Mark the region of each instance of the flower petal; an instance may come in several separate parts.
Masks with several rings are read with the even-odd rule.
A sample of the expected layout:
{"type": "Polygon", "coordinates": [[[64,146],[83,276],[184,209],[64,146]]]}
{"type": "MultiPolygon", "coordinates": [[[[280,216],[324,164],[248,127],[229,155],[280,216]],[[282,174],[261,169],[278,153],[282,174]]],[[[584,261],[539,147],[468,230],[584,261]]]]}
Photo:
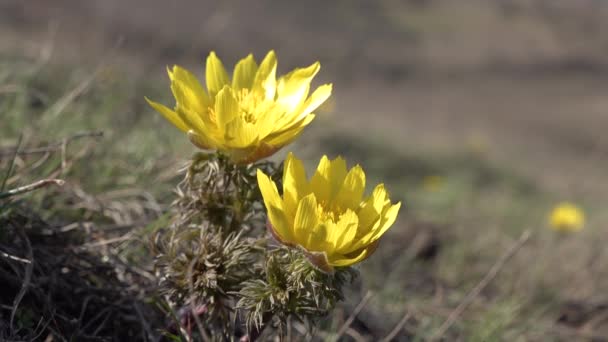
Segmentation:
{"type": "Polygon", "coordinates": [[[280,78],[277,87],[277,102],[292,111],[304,101],[308,93],[311,80],[318,72],[320,68],[320,62],[315,62],[315,63],[305,68],[299,68],[280,78]]]}
{"type": "Polygon", "coordinates": [[[319,201],[326,203],[329,201],[331,191],[330,186],[331,162],[325,154],[321,159],[317,167],[317,169],[310,182],[312,190],[319,201]]]}
{"type": "Polygon", "coordinates": [[[220,91],[225,84],[230,84],[230,80],[222,62],[217,56],[213,50],[209,55],[206,61],[206,81],[210,96],[214,97],[216,93],[220,91]]]}
{"type": "Polygon", "coordinates": [[[205,110],[209,105],[210,100],[207,94],[200,83],[198,79],[189,71],[179,66],[174,65],[172,70],[167,69],[171,81],[179,81],[183,83],[195,94],[196,94],[197,106],[196,110],[205,110]]]}
{"type": "Polygon", "coordinates": [[[276,131],[264,138],[265,141],[272,145],[281,147],[286,145],[290,143],[297,138],[304,128],[314,120],[315,116],[316,115],[310,114],[303,120],[296,125],[276,131]]]}
{"type": "Polygon", "coordinates": [[[197,95],[182,82],[177,80],[176,80],[170,85],[176,101],[176,112],[187,126],[199,133],[205,131],[205,122],[201,119],[206,112],[201,112],[202,109],[198,107],[197,95]]]}
{"type": "Polygon", "coordinates": [[[260,191],[264,200],[265,205],[268,207],[274,207],[282,209],[283,205],[282,199],[278,192],[276,185],[264,172],[258,169],[256,174],[260,191]]]}
{"type": "Polygon", "coordinates": [[[226,147],[230,149],[254,149],[258,143],[258,134],[255,125],[247,122],[238,117],[236,117],[225,126],[225,133],[224,138],[226,147]]]}
{"type": "Polygon", "coordinates": [[[346,161],[342,157],[338,157],[332,161],[331,172],[330,184],[331,188],[331,201],[333,201],[342,187],[344,183],[345,178],[347,174],[347,170],[346,161]]]}
{"type": "Polygon", "coordinates": [[[346,169],[346,162],[342,157],[338,157],[331,161],[324,155],[318,166],[316,171],[311,180],[311,186],[319,201],[327,206],[331,205],[338,192],[341,188],[347,172],[346,169]]]}
{"type": "Polygon", "coordinates": [[[341,215],[339,219],[335,230],[332,235],[332,239],[328,239],[335,247],[335,253],[339,253],[343,254],[348,250],[350,246],[354,244],[354,240],[357,232],[358,224],[358,217],[352,210],[348,209],[345,213],[341,215]]]}
{"type": "Polygon", "coordinates": [[[303,105],[302,110],[300,114],[300,118],[307,115],[316,109],[320,106],[331,96],[332,90],[332,84],[325,84],[318,87],[307,100],[303,105]]]}
{"type": "Polygon", "coordinates": [[[349,266],[362,261],[368,257],[373,254],[377,247],[378,243],[377,242],[371,244],[357,252],[344,256],[334,255],[329,259],[329,264],[336,267],[344,267],[349,266]]]}
{"type": "Polygon", "coordinates": [[[380,238],[394,223],[397,217],[399,210],[401,206],[401,202],[398,203],[387,208],[383,214],[381,219],[378,225],[373,228],[372,233],[371,240],[372,242],[380,238]]]}
{"type": "Polygon", "coordinates": [[[295,245],[298,241],[294,238],[294,234],[291,228],[291,226],[284,213],[282,210],[276,207],[267,207],[268,211],[268,218],[271,223],[272,233],[277,236],[282,243],[291,245],[295,245]]]}
{"type": "Polygon", "coordinates": [[[205,134],[200,134],[196,132],[193,130],[188,130],[187,135],[192,144],[201,149],[208,150],[217,148],[217,147],[213,141],[208,138],[205,134]]]}
{"type": "Polygon", "coordinates": [[[337,195],[336,202],[340,204],[344,208],[349,208],[354,209],[359,207],[365,188],[365,174],[360,165],[357,165],[349,171],[344,180],[344,182],[337,195]]]}
{"type": "Polygon", "coordinates": [[[379,219],[384,207],[383,201],[386,196],[386,191],[383,184],[378,184],[374,189],[371,196],[362,203],[358,212],[360,223],[360,227],[358,237],[360,237],[368,233],[379,219]]]}
{"type": "Polygon", "coordinates": [[[287,217],[295,217],[295,213],[300,200],[311,192],[310,187],[302,161],[298,159],[290,152],[285,160],[283,176],[283,191],[284,207],[287,217]]]}
{"type": "Polygon", "coordinates": [[[316,89],[311,96],[302,103],[297,108],[286,115],[281,119],[276,121],[275,125],[278,127],[284,127],[279,130],[286,130],[296,126],[299,126],[302,121],[310,117],[312,111],[318,108],[331,94],[332,86],[329,84],[325,84],[316,89]]]}
{"type": "Polygon", "coordinates": [[[294,231],[296,240],[305,248],[310,251],[324,251],[324,247],[326,243],[327,231],[324,225],[320,224],[317,209],[317,202],[314,194],[309,194],[300,201],[297,209],[294,221],[294,231]]]}
{"type": "Polygon", "coordinates": [[[372,194],[373,200],[373,204],[377,211],[382,212],[382,209],[386,207],[386,206],[390,204],[390,201],[388,196],[388,192],[387,192],[383,183],[380,183],[374,190],[372,194]]]}
{"type": "Polygon", "coordinates": [[[251,89],[258,67],[252,54],[250,54],[245,58],[241,59],[235,66],[233,75],[232,86],[236,92],[240,90],[244,88],[251,89]]]}
{"type": "Polygon", "coordinates": [[[277,61],[276,57],[275,52],[271,50],[261,62],[254,79],[253,86],[253,91],[258,93],[266,99],[270,100],[274,100],[276,91],[276,75],[277,61]]]}
{"type": "Polygon", "coordinates": [[[175,126],[182,131],[187,132],[189,129],[185,122],[182,120],[176,112],[159,103],[153,101],[145,97],[145,99],[151,107],[157,111],[165,117],[169,121],[175,126]]]}
{"type": "Polygon", "coordinates": [[[353,251],[372,243],[378,240],[394,223],[401,205],[401,202],[391,206],[390,203],[384,208],[379,216],[379,219],[375,222],[371,228],[367,228],[367,232],[362,226],[357,233],[356,243],[351,246],[349,251],[353,251]]]}
{"type": "Polygon", "coordinates": [[[282,200],[279,194],[275,183],[266,175],[262,171],[258,169],[257,174],[258,185],[268,212],[269,219],[275,234],[279,236],[282,241],[292,243],[296,241],[293,234],[287,219],[284,214],[282,200]]]}
{"type": "Polygon", "coordinates": [[[239,115],[240,108],[237,100],[232,89],[226,84],[217,94],[215,98],[215,110],[216,120],[218,125],[220,129],[225,128],[226,125],[239,115]]]}

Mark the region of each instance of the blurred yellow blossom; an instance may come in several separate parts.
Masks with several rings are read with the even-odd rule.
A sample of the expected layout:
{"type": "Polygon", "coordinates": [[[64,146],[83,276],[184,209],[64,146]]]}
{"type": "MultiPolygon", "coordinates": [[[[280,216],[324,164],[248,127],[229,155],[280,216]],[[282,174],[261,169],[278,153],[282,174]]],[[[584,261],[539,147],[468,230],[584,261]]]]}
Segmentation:
{"type": "Polygon", "coordinates": [[[422,185],[424,190],[431,192],[435,192],[440,190],[442,187],[444,183],[444,179],[440,176],[436,175],[428,175],[430,176],[425,176],[422,181],[422,185]]]}
{"type": "Polygon", "coordinates": [[[331,272],[333,267],[348,266],[364,260],[375,250],[380,238],[396,220],[401,203],[392,204],[383,184],[377,185],[370,196],[364,199],[363,195],[365,188],[365,173],[359,165],[348,170],[344,159],[340,157],[330,160],[323,156],[314,175],[309,182],[302,162],[290,153],[285,161],[283,177],[283,196],[279,195],[276,184],[259,169],[257,174],[258,182],[269,215],[269,227],[274,236],[282,243],[303,249],[313,264],[327,272],[331,272]]]}
{"type": "Polygon", "coordinates": [[[313,112],[330,96],[332,88],[331,83],[318,87],[309,97],[310,83],[321,67],[319,61],[305,68],[298,68],[276,79],[277,60],[274,51],[270,51],[261,62],[259,66],[251,54],[239,61],[235,66],[231,80],[222,63],[215,53],[211,52],[206,61],[206,91],[192,73],[178,66],[168,70],[172,90],[176,103],[173,110],[159,103],[146,99],[150,105],[178,128],[184,132],[195,146],[207,150],[218,150],[229,155],[233,162],[244,164],[253,162],[271,155],[279,149],[293,141],[314,118],[313,112]]]}
{"type": "Polygon", "coordinates": [[[549,223],[552,229],[558,231],[573,232],[580,231],[583,227],[585,223],[585,216],[583,210],[571,203],[566,202],[562,202],[555,207],[550,214],[549,219],[549,223]]]}

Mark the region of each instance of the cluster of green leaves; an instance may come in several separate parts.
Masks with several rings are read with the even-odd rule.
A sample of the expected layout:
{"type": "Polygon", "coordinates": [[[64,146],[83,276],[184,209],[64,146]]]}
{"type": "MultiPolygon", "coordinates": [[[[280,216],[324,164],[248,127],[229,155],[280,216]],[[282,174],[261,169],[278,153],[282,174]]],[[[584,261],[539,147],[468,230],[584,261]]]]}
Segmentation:
{"type": "Polygon", "coordinates": [[[168,228],[159,230],[155,238],[155,269],[160,282],[160,289],[177,312],[183,312],[179,322],[197,319],[204,323],[199,328],[200,335],[221,336],[230,339],[244,331],[252,339],[262,333],[283,335],[288,321],[293,318],[311,325],[319,318],[327,315],[337,302],[343,299],[342,286],[354,278],[354,271],[347,268],[328,275],[312,266],[302,252],[275,244],[266,231],[262,200],[255,176],[258,168],[280,183],[283,167],[267,161],[251,165],[234,165],[222,154],[196,153],[185,171],[185,177],[176,190],[177,198],[174,203],[173,222],[168,228]]]}
{"type": "Polygon", "coordinates": [[[236,306],[246,312],[246,323],[249,331],[253,328],[260,330],[269,320],[268,313],[273,313],[272,325],[278,328],[278,332],[282,335],[289,319],[294,318],[306,324],[314,324],[316,320],[327,315],[343,297],[342,287],[353,280],[357,274],[353,268],[339,268],[332,274],[325,273],[313,266],[300,251],[284,247],[276,247],[267,250],[260,278],[252,278],[243,285],[239,295],[240,299],[236,306]]]}

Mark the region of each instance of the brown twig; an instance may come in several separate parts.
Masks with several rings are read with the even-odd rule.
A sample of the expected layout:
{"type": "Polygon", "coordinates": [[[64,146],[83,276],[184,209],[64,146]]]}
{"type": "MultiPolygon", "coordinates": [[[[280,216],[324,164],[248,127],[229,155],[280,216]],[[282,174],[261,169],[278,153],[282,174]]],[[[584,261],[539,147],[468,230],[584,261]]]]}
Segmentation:
{"type": "Polygon", "coordinates": [[[403,328],[411,316],[412,314],[410,310],[407,310],[405,314],[402,318],[397,324],[391,331],[390,333],[381,340],[381,342],[389,342],[394,338],[397,336],[397,335],[403,328]]]}
{"type": "Polygon", "coordinates": [[[5,252],[0,251],[0,256],[16,261],[27,264],[31,263],[31,260],[30,260],[12,255],[5,252]]]}
{"type": "Polygon", "coordinates": [[[345,334],[349,336],[356,342],[368,342],[369,340],[369,338],[368,338],[352,328],[348,328],[345,334]]]}
{"type": "Polygon", "coordinates": [[[18,231],[25,243],[27,250],[27,258],[30,262],[26,264],[25,269],[25,273],[20,290],[14,299],[9,324],[11,332],[15,331],[13,326],[15,315],[21,301],[25,295],[30,285],[33,271],[34,263],[33,250],[29,239],[23,230],[24,229],[19,229],[18,231]]]}
{"type": "Polygon", "coordinates": [[[142,310],[139,303],[135,300],[133,303],[133,308],[135,309],[138,319],[139,320],[142,327],[142,336],[144,337],[144,341],[154,341],[154,334],[151,327],[149,323],[145,318],[142,310]]]}
{"type": "Polygon", "coordinates": [[[504,255],[499,259],[496,262],[484,277],[465,297],[456,308],[452,311],[444,322],[430,339],[431,341],[435,341],[441,338],[445,333],[454,323],[458,318],[471,303],[492,280],[496,277],[507,261],[513,257],[516,253],[529,239],[531,235],[530,231],[526,230],[521,235],[515,244],[514,243],[504,255]]]}
{"type": "Polygon", "coordinates": [[[60,114],[79,96],[86,91],[93,82],[97,77],[100,72],[105,65],[102,63],[89,76],[84,79],[74,88],[68,92],[45,111],[42,115],[42,117],[54,119],[60,114]]]}
{"type": "Polygon", "coordinates": [[[54,143],[46,146],[37,147],[28,149],[20,149],[16,148],[9,150],[0,151],[0,157],[9,156],[14,155],[12,154],[20,155],[39,154],[52,152],[62,150],[66,145],[75,140],[86,137],[97,138],[103,137],[104,133],[103,131],[85,131],[81,132],[78,132],[70,136],[63,139],[59,142],[54,143]]]}
{"type": "Polygon", "coordinates": [[[200,313],[197,309],[196,301],[197,303],[194,287],[193,277],[194,267],[196,263],[196,259],[193,259],[188,268],[188,278],[190,294],[190,305],[191,313],[201,336],[201,340],[205,342],[211,341],[211,337],[207,333],[199,317],[200,313]]]}
{"type": "Polygon", "coordinates": [[[361,312],[373,295],[372,291],[368,291],[364,297],[360,302],[355,308],[343,325],[338,331],[334,339],[335,341],[339,340],[340,337],[344,335],[350,326],[353,322],[357,315],[361,312]]]}
{"type": "Polygon", "coordinates": [[[132,238],[132,237],[135,233],[132,231],[130,231],[124,234],[124,235],[112,238],[106,239],[101,239],[97,241],[83,244],[77,247],[77,250],[86,250],[90,249],[120,242],[126,241],[132,238]]]}
{"type": "Polygon", "coordinates": [[[21,148],[21,144],[23,140],[23,134],[20,134],[15,150],[11,153],[10,154],[12,157],[8,168],[0,186],[0,193],[3,192],[7,184],[8,180],[10,177],[17,158],[17,154],[20,148],[21,148]]]}
{"type": "Polygon", "coordinates": [[[0,193],[0,199],[6,198],[18,195],[36,190],[51,185],[55,185],[60,186],[64,185],[65,181],[58,179],[44,179],[31,184],[20,187],[13,189],[0,193]]]}

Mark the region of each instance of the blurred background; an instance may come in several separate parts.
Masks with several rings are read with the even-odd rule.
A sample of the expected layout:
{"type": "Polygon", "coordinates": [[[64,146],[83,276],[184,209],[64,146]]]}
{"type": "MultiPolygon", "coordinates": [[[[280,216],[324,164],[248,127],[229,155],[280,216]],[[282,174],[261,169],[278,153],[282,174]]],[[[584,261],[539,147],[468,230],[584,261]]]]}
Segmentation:
{"type": "MultiPolygon", "coordinates": [[[[93,209],[85,218],[44,195],[29,199],[42,217],[53,222],[121,220],[135,230],[157,221],[160,214],[143,205],[139,211],[129,207],[145,200],[124,190],[144,189],[162,209],[170,203],[177,168],[195,151],[172,126],[145,104],[144,96],[172,104],[165,67],[176,63],[204,76],[204,58],[215,50],[228,69],[251,51],[259,61],[268,50],[275,49],[279,59],[279,74],[320,60],[322,68],[314,82],[334,84],[334,93],[300,141],[282,151],[295,150],[313,166],[322,154],[345,155],[350,165],[360,163],[376,181],[386,182],[393,197],[406,203],[399,220],[374,256],[361,266],[361,277],[352,294],[320,333],[336,331],[369,290],[372,295],[343,338],[369,341],[384,337],[406,316],[396,340],[427,339],[437,332],[453,310],[525,230],[533,235],[458,317],[446,336],[455,340],[608,340],[608,261],[606,219],[608,152],[608,1],[593,0],[411,0],[261,1],[63,0],[0,1],[0,149],[3,166],[8,167],[8,156],[22,134],[24,147],[30,148],[60,141],[79,132],[103,131],[104,138],[75,140],[68,155],[77,155],[68,169],[62,165],[60,177],[101,205],[113,201],[122,205],[116,212],[93,209]],[[556,204],[566,201],[576,204],[587,216],[583,230],[569,233],[552,230],[547,218],[556,204]]],[[[45,176],[55,168],[35,169],[25,160],[16,164],[21,173],[9,179],[9,187],[45,176]]],[[[71,206],[68,190],[60,193],[71,206]]]]}

